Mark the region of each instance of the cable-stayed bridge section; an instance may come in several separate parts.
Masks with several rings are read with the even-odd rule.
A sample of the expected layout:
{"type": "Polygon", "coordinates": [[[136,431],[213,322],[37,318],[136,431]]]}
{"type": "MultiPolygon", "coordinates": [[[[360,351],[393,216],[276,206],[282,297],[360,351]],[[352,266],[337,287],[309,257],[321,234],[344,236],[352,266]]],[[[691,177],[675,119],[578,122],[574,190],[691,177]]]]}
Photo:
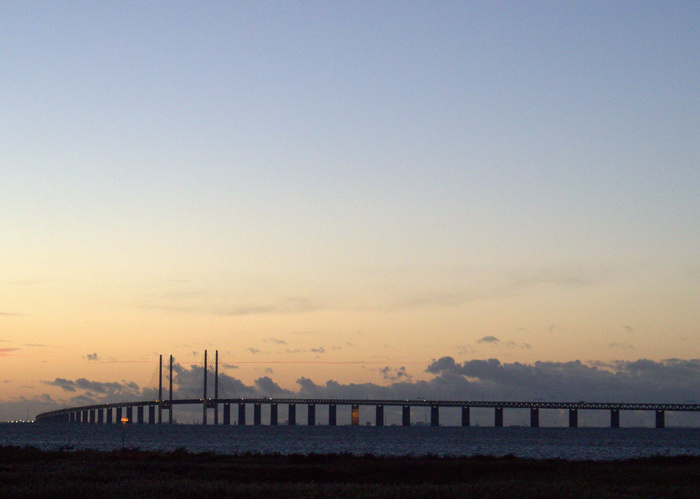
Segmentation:
{"type": "Polygon", "coordinates": [[[655,413],[655,426],[660,429],[666,426],[666,412],[700,412],[700,403],[646,403],[519,401],[428,400],[420,398],[408,400],[336,398],[271,398],[267,397],[245,398],[219,397],[219,374],[218,351],[215,358],[214,373],[209,373],[206,351],[204,357],[203,380],[200,397],[173,398],[173,356],[170,357],[168,381],[168,398],[163,397],[163,364],[161,355],[159,366],[158,394],[155,400],[131,401],[66,408],[38,414],[35,421],[45,423],[86,423],[103,424],[124,423],[173,424],[175,407],[180,406],[202,406],[202,424],[208,424],[210,414],[212,424],[232,425],[232,406],[237,412],[237,425],[247,425],[247,407],[252,406],[252,425],[262,425],[263,406],[270,426],[280,425],[280,406],[286,407],[287,420],[282,424],[297,425],[297,406],[306,407],[306,425],[316,425],[316,406],[327,407],[327,425],[338,426],[338,407],[350,407],[350,425],[360,425],[360,406],[374,412],[374,424],[382,427],[385,423],[384,407],[401,407],[401,426],[412,425],[411,409],[423,407],[430,410],[430,426],[440,426],[440,408],[461,408],[461,426],[471,426],[471,408],[493,409],[493,426],[504,427],[504,409],[530,409],[530,427],[540,427],[540,410],[568,410],[568,427],[578,427],[578,416],[580,410],[609,411],[611,428],[620,428],[620,411],[651,411],[655,413]],[[209,393],[208,375],[214,374],[214,393],[209,393]]]}

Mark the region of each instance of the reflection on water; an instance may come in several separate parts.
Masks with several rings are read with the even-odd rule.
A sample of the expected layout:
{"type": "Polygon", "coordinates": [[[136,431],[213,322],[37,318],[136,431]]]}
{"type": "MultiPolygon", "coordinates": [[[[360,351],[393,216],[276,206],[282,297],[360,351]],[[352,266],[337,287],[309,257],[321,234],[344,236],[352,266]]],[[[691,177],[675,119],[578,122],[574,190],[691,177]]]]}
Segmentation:
{"type": "MultiPolygon", "coordinates": [[[[656,455],[700,455],[700,428],[607,428],[449,427],[275,426],[128,425],[124,434],[126,447],[147,450],[171,450],[182,448],[192,452],[213,452],[227,454],[254,452],[291,454],[334,453],[370,454],[383,456],[432,454],[450,456],[490,455],[499,456],[510,454],[522,457],[607,460],[656,455]]],[[[122,425],[74,425],[0,424],[0,445],[34,446],[39,448],[53,450],[71,446],[75,449],[115,450],[122,447],[122,425]]]]}

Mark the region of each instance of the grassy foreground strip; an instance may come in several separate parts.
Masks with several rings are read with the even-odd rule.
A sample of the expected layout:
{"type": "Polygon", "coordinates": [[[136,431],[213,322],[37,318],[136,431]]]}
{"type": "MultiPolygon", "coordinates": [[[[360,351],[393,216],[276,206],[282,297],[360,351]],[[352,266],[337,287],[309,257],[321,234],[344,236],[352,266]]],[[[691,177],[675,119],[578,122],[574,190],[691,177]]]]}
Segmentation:
{"type": "Polygon", "coordinates": [[[90,451],[43,451],[29,447],[0,447],[0,497],[200,497],[259,497],[263,498],[292,497],[403,497],[578,497],[697,497],[700,489],[700,456],[655,457],[618,461],[588,461],[544,460],[480,456],[460,458],[422,457],[386,457],[342,455],[221,455],[210,453],[194,454],[181,450],[162,452],[130,450],[108,452],[90,451]]]}

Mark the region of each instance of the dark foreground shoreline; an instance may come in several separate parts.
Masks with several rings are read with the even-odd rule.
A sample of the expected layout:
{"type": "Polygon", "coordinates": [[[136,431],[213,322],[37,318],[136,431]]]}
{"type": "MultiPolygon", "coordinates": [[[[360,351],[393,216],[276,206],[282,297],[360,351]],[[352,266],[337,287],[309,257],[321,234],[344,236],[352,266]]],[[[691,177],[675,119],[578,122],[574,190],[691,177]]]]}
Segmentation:
{"type": "Polygon", "coordinates": [[[121,451],[43,451],[30,447],[0,447],[0,497],[240,497],[403,497],[571,497],[696,497],[700,488],[700,456],[653,457],[616,461],[570,461],[558,459],[546,460],[480,456],[457,458],[425,457],[387,457],[340,455],[222,455],[210,453],[195,454],[184,451],[158,452],[129,449],[121,451]]]}

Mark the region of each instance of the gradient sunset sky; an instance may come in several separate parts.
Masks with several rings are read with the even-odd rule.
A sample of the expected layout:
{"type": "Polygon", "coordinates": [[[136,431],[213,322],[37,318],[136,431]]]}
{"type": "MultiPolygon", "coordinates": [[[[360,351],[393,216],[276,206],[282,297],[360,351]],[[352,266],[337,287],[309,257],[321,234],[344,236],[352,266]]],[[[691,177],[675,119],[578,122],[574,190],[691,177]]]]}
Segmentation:
{"type": "Polygon", "coordinates": [[[425,368],[442,357],[524,363],[580,361],[604,369],[618,361],[700,359],[700,4],[696,2],[369,2],[0,2],[0,398],[7,402],[61,396],[55,378],[148,383],[161,353],[185,364],[200,362],[204,350],[215,351],[246,384],[265,374],[287,390],[302,376],[318,382],[387,383],[386,368],[419,380],[433,377],[425,368]]]}

